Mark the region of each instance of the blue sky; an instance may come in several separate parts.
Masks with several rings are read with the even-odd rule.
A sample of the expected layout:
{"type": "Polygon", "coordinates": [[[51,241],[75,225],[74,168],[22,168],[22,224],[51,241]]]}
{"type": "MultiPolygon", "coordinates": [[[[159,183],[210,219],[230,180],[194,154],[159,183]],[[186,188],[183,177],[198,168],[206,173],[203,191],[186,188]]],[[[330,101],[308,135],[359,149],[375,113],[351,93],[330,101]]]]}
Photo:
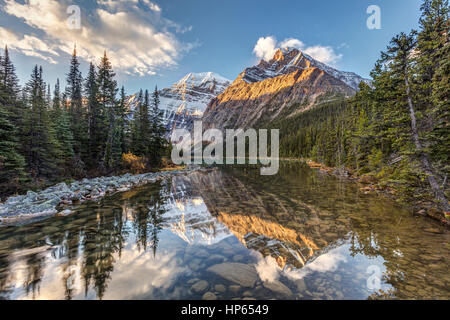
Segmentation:
{"type": "Polygon", "coordinates": [[[126,90],[131,93],[142,87],[152,89],[157,83],[160,88],[169,86],[191,72],[213,71],[233,80],[246,67],[256,64],[261,57],[287,39],[291,39],[291,43],[301,44],[303,50],[341,70],[352,71],[367,77],[380,53],[395,34],[418,27],[420,0],[347,0],[343,1],[327,0],[305,1],[301,0],[281,1],[247,0],[87,0],[80,1],[60,0],[0,0],[0,46],[8,44],[20,78],[22,82],[27,80],[34,64],[43,65],[45,79],[53,85],[58,76],[64,84],[73,43],[77,42],[84,75],[89,61],[97,59],[105,49],[111,57],[120,85],[125,85],[126,90]],[[369,15],[365,12],[369,5],[378,5],[381,10],[381,30],[369,30],[365,24],[369,15]],[[69,15],[66,11],[69,5],[78,5],[81,10],[81,30],[69,30],[66,25],[69,15]],[[257,43],[259,50],[254,50],[257,43]]]}

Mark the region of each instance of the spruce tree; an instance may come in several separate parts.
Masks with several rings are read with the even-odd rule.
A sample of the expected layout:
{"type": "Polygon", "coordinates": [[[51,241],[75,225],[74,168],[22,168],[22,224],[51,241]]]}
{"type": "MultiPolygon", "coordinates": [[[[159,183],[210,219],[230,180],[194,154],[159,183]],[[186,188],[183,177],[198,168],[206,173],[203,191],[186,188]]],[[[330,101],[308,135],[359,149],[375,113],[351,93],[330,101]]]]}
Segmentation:
{"type": "Polygon", "coordinates": [[[417,55],[415,55],[415,65],[414,71],[416,75],[416,81],[413,82],[413,90],[417,92],[415,96],[424,119],[421,124],[424,132],[425,146],[431,149],[431,157],[434,161],[435,167],[444,175],[450,175],[450,128],[448,124],[450,120],[449,84],[450,64],[449,58],[450,54],[450,49],[449,34],[450,30],[449,19],[449,5],[448,0],[425,0],[421,7],[422,13],[419,23],[420,27],[417,39],[417,55]]]}
{"type": "Polygon", "coordinates": [[[0,84],[3,88],[4,93],[0,98],[0,102],[6,109],[8,113],[9,120],[18,130],[19,144],[22,140],[20,127],[21,128],[23,124],[23,118],[24,114],[23,109],[23,103],[21,103],[20,94],[21,89],[19,85],[19,81],[15,71],[15,67],[10,59],[8,47],[5,47],[4,56],[0,60],[0,84]]]}
{"type": "Polygon", "coordinates": [[[410,78],[412,77],[411,58],[411,54],[416,45],[415,31],[408,35],[402,33],[394,37],[391,41],[386,53],[382,53],[383,61],[388,64],[394,78],[399,80],[399,88],[403,95],[405,101],[399,101],[398,108],[401,108],[405,103],[408,109],[410,121],[411,136],[415,149],[414,151],[421,164],[423,170],[426,176],[430,186],[441,208],[446,212],[450,212],[450,206],[443,191],[440,186],[438,178],[435,173],[431,163],[430,158],[422,143],[418,126],[416,112],[417,109],[413,100],[414,94],[411,89],[412,88],[410,78]]]}
{"type": "Polygon", "coordinates": [[[116,108],[117,83],[115,79],[115,75],[111,63],[108,58],[105,51],[104,55],[98,67],[98,76],[97,80],[98,96],[98,100],[102,110],[106,116],[106,120],[105,125],[107,134],[104,143],[103,157],[101,163],[101,167],[110,170],[115,168],[119,163],[121,156],[117,153],[116,116],[115,112],[116,108]]]}
{"type": "Polygon", "coordinates": [[[122,86],[120,93],[120,98],[117,104],[117,108],[116,112],[117,118],[118,141],[120,148],[121,154],[128,153],[129,149],[127,138],[128,124],[127,110],[126,101],[126,96],[124,87],[122,86]]]}
{"type": "MultiPolygon", "coordinates": [[[[0,197],[17,191],[21,189],[22,185],[25,181],[26,175],[24,169],[25,165],[25,161],[18,151],[17,134],[17,128],[8,120],[10,116],[4,106],[0,104],[0,191],[0,197]]],[[[3,84],[0,84],[0,96],[4,96],[6,93],[3,84]]]]}
{"type": "Polygon", "coordinates": [[[131,127],[131,151],[136,155],[142,155],[141,136],[141,121],[142,117],[141,117],[143,101],[143,91],[141,88],[136,99],[136,103],[131,127]]]}
{"type": "Polygon", "coordinates": [[[18,98],[20,90],[19,83],[15,70],[15,68],[10,58],[9,53],[8,47],[6,46],[4,51],[4,55],[0,61],[0,82],[3,86],[3,89],[5,93],[4,98],[3,96],[4,101],[0,101],[5,105],[13,105],[18,98]]]}
{"type": "Polygon", "coordinates": [[[74,152],[79,159],[78,163],[82,163],[82,153],[85,149],[86,139],[87,141],[86,132],[86,113],[83,107],[82,94],[82,84],[83,80],[80,68],[80,64],[78,60],[76,47],[75,47],[72,55],[69,72],[67,76],[67,81],[66,94],[69,105],[69,113],[71,120],[71,126],[74,138],[74,152]]]}
{"type": "Polygon", "coordinates": [[[106,122],[105,113],[99,101],[98,91],[97,74],[94,64],[91,62],[88,75],[86,79],[84,92],[87,100],[88,118],[88,153],[87,160],[88,166],[91,170],[96,167],[100,161],[103,154],[104,141],[106,140],[105,135],[105,124],[106,122]]]}
{"type": "Polygon", "coordinates": [[[25,157],[28,169],[35,182],[41,179],[50,180],[55,180],[59,177],[57,157],[57,146],[54,134],[53,127],[50,122],[48,108],[45,99],[45,84],[42,77],[42,67],[35,66],[31,75],[31,78],[26,87],[28,107],[25,122],[25,135],[27,138],[25,148],[26,152],[25,157]]]}
{"type": "Polygon", "coordinates": [[[53,100],[52,104],[53,126],[58,146],[58,157],[62,166],[64,169],[64,175],[69,176],[73,173],[74,153],[73,147],[74,143],[73,135],[71,130],[71,126],[70,117],[68,113],[66,108],[62,107],[61,104],[60,83],[58,78],[55,86],[53,100]]]}
{"type": "Polygon", "coordinates": [[[162,156],[163,156],[165,144],[165,137],[166,131],[163,123],[161,110],[159,109],[160,101],[158,89],[156,86],[152,96],[152,101],[151,118],[151,136],[150,153],[149,158],[152,165],[158,166],[160,165],[162,156]]]}

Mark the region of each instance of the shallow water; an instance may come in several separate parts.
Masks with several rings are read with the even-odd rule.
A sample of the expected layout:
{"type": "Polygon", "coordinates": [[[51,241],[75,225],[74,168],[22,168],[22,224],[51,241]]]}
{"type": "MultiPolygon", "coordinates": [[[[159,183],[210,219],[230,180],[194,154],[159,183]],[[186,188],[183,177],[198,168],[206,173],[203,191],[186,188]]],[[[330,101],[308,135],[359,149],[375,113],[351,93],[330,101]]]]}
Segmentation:
{"type": "Polygon", "coordinates": [[[364,299],[390,298],[411,299],[450,299],[449,270],[450,234],[447,229],[426,218],[412,216],[409,212],[383,196],[362,194],[355,183],[321,173],[297,162],[282,162],[279,175],[272,177],[261,177],[257,168],[225,168],[176,176],[165,182],[151,185],[105,198],[99,202],[87,203],[75,209],[75,213],[67,217],[56,217],[26,225],[0,228],[0,298],[11,299],[201,299],[206,297],[221,299],[364,299]]]}

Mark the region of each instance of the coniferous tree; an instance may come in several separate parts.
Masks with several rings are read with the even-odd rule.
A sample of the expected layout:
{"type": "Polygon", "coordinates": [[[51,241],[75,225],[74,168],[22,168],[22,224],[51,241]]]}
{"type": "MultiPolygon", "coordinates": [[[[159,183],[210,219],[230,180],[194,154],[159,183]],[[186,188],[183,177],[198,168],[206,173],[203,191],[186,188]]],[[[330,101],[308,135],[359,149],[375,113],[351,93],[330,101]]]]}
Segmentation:
{"type": "Polygon", "coordinates": [[[98,94],[97,73],[94,64],[91,63],[85,85],[85,93],[87,101],[88,115],[88,152],[87,161],[90,169],[95,168],[100,161],[103,154],[103,148],[105,139],[105,124],[106,122],[105,113],[98,99],[98,94]]]}
{"type": "Polygon", "coordinates": [[[67,111],[67,109],[61,106],[61,102],[60,83],[58,78],[54,91],[54,95],[52,104],[53,126],[58,146],[58,157],[62,166],[64,169],[64,176],[70,176],[70,173],[74,173],[73,168],[74,156],[75,156],[73,148],[74,142],[73,135],[71,130],[71,126],[70,117],[67,111]]]}
{"type": "Polygon", "coordinates": [[[4,56],[0,60],[0,84],[3,88],[3,95],[0,96],[0,102],[5,108],[8,114],[9,120],[18,130],[17,135],[19,144],[22,140],[22,133],[20,129],[23,125],[23,117],[24,115],[23,104],[21,100],[20,93],[21,89],[19,85],[19,81],[15,71],[15,67],[10,59],[8,47],[6,45],[4,52],[4,56]]]}
{"type": "Polygon", "coordinates": [[[15,70],[15,68],[10,58],[9,53],[8,47],[6,46],[4,51],[4,55],[0,61],[0,82],[3,86],[3,88],[5,95],[2,97],[3,101],[1,101],[4,105],[8,105],[12,106],[17,99],[20,91],[19,82],[15,70]]]}
{"type": "MultiPolygon", "coordinates": [[[[9,120],[11,118],[5,106],[0,103],[0,191],[0,196],[13,192],[17,192],[25,181],[26,175],[24,170],[25,164],[24,158],[20,154],[18,150],[17,129],[9,120]]],[[[5,89],[4,82],[0,82],[0,100],[3,101],[8,100],[3,97],[8,93],[5,89]]],[[[3,76],[2,71],[0,71],[0,77],[3,76]]]]}
{"type": "Polygon", "coordinates": [[[71,126],[74,138],[74,151],[78,159],[78,163],[82,166],[82,154],[85,148],[87,138],[86,135],[86,113],[83,107],[82,90],[82,84],[83,80],[80,68],[80,64],[78,60],[76,47],[75,46],[71,60],[69,73],[67,76],[66,96],[69,104],[69,113],[71,121],[71,126]]]}
{"type": "Polygon", "coordinates": [[[119,141],[120,150],[122,154],[127,153],[129,150],[127,135],[127,131],[129,130],[128,126],[129,126],[128,122],[127,113],[126,99],[125,88],[122,86],[120,93],[120,98],[117,107],[116,113],[117,117],[118,143],[119,141]]]}
{"type": "Polygon", "coordinates": [[[27,109],[27,116],[25,120],[25,127],[27,140],[25,147],[25,157],[28,169],[35,182],[41,179],[54,180],[59,176],[58,168],[58,164],[55,160],[57,147],[52,127],[50,123],[48,109],[45,98],[45,84],[42,77],[42,67],[35,66],[32,73],[31,78],[26,87],[28,104],[27,109]]]}
{"type": "Polygon", "coordinates": [[[109,170],[117,167],[121,156],[117,154],[116,127],[116,106],[117,84],[112,66],[105,52],[98,68],[97,89],[98,87],[98,101],[100,104],[102,110],[106,116],[106,120],[105,125],[107,134],[104,142],[103,159],[102,157],[101,167],[109,170]]]}
{"type": "MultiPolygon", "coordinates": [[[[399,87],[403,94],[408,108],[411,125],[411,135],[415,148],[415,152],[426,175],[431,188],[437,200],[444,211],[450,211],[450,206],[439,183],[430,161],[430,158],[423,146],[419,133],[419,129],[416,115],[417,109],[413,100],[414,96],[410,80],[411,76],[411,54],[416,45],[415,31],[408,35],[402,33],[392,39],[390,45],[386,53],[382,53],[382,58],[384,62],[389,63],[389,67],[395,77],[400,80],[399,87]]],[[[397,106],[401,107],[402,103],[397,106]]]]}
{"type": "Polygon", "coordinates": [[[149,158],[151,165],[160,165],[162,156],[164,152],[165,143],[164,142],[165,132],[165,128],[163,124],[162,116],[162,112],[159,108],[160,103],[159,92],[156,86],[152,96],[152,106],[150,120],[151,118],[151,136],[149,158]]]}
{"type": "Polygon", "coordinates": [[[136,155],[142,155],[142,143],[141,145],[142,137],[141,133],[142,131],[142,118],[141,114],[143,113],[142,109],[143,105],[143,90],[141,89],[138,94],[136,101],[135,111],[133,117],[131,128],[131,151],[136,155]]]}
{"type": "Polygon", "coordinates": [[[421,7],[422,15],[419,22],[420,26],[417,41],[414,70],[416,77],[411,85],[415,94],[416,104],[424,118],[419,124],[424,132],[423,137],[425,146],[430,148],[435,166],[444,175],[450,174],[450,137],[450,128],[448,124],[450,120],[449,84],[450,64],[449,60],[450,50],[449,33],[450,29],[449,20],[449,5],[448,0],[425,0],[421,7]]]}

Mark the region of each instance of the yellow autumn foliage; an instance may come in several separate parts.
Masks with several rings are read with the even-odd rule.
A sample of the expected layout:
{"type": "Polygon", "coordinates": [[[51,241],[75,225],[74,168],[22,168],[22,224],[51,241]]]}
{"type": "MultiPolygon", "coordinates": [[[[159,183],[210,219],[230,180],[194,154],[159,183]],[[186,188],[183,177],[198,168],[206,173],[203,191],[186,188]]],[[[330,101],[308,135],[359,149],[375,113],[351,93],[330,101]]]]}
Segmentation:
{"type": "Polygon", "coordinates": [[[134,174],[140,174],[146,172],[146,165],[147,161],[145,157],[141,157],[137,156],[130,152],[122,155],[122,167],[128,172],[130,172],[134,174]]]}

